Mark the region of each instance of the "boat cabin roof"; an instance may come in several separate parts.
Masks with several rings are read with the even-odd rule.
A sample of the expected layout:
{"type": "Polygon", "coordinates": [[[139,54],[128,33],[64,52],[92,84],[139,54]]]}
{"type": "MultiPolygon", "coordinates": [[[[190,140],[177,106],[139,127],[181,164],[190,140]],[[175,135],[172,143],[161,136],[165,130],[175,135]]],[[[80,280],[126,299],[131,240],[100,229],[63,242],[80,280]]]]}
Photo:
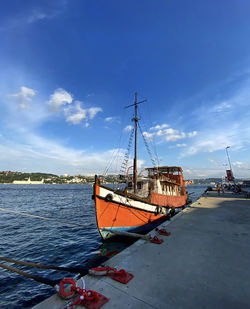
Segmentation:
{"type": "Polygon", "coordinates": [[[156,172],[167,173],[171,173],[178,172],[182,173],[183,171],[181,167],[173,166],[159,166],[161,167],[146,168],[146,171],[147,169],[149,173],[156,172]]]}

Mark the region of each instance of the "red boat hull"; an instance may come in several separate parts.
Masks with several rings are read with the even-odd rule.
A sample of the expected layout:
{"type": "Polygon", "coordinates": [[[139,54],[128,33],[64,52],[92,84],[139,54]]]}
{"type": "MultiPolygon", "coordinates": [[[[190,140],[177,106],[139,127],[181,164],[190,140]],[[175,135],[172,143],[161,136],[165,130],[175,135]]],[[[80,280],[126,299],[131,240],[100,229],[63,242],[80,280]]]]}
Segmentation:
{"type": "Polygon", "coordinates": [[[144,232],[154,228],[166,219],[166,215],[168,212],[169,208],[173,206],[178,207],[184,206],[186,203],[187,196],[168,196],[152,194],[152,203],[148,203],[143,201],[137,200],[137,201],[131,198],[117,194],[111,189],[95,184],[94,193],[94,197],[96,208],[96,216],[98,228],[102,237],[105,239],[114,235],[103,230],[106,229],[110,229],[122,231],[139,232],[144,232]]]}

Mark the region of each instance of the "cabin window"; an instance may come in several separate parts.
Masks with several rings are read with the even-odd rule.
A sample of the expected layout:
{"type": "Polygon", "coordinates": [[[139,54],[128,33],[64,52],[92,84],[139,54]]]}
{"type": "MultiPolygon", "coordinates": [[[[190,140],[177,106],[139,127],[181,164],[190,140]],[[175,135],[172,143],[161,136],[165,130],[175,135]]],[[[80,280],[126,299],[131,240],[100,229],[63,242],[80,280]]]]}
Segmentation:
{"type": "Polygon", "coordinates": [[[138,190],[142,189],[142,182],[138,182],[137,185],[137,189],[140,189],[138,190]]]}
{"type": "Polygon", "coordinates": [[[128,182],[128,188],[131,189],[132,189],[132,182],[128,182]]]}

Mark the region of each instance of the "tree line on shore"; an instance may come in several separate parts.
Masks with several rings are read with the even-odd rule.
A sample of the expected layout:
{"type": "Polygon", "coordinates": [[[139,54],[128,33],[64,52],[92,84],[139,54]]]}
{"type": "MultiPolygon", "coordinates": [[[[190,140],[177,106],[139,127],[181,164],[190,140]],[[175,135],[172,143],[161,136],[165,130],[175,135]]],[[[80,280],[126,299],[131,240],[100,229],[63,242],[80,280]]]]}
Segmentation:
{"type": "MultiPolygon", "coordinates": [[[[12,183],[16,180],[21,181],[25,181],[29,179],[29,177],[31,181],[39,181],[44,180],[45,185],[46,184],[54,184],[75,183],[93,183],[94,181],[94,176],[75,175],[75,176],[64,175],[60,176],[54,174],[46,173],[39,173],[41,172],[31,173],[16,172],[8,171],[3,171],[1,172],[0,173],[0,183],[6,183],[4,184],[12,183]]],[[[108,175],[105,177],[105,181],[108,182],[112,183],[116,182],[120,182],[119,177],[119,175],[108,175]]]]}
{"type": "MultiPolygon", "coordinates": [[[[79,175],[71,176],[67,175],[59,176],[54,174],[48,173],[39,173],[41,172],[31,173],[16,172],[8,171],[2,171],[0,174],[0,183],[13,183],[14,180],[19,180],[26,181],[29,177],[31,181],[40,181],[44,178],[44,183],[50,184],[55,183],[61,184],[66,183],[94,183],[94,176],[89,176],[79,175]]],[[[194,184],[206,184],[219,183],[223,180],[220,178],[200,178],[198,179],[193,179],[194,184]]],[[[124,179],[120,179],[120,175],[105,175],[105,183],[119,183],[124,182],[124,179]]]]}

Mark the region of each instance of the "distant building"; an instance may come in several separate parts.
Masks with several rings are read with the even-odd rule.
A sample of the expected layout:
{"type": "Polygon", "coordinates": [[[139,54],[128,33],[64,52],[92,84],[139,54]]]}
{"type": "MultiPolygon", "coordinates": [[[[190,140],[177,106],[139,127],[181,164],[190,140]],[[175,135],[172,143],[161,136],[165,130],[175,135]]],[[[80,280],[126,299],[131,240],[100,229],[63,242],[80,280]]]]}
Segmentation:
{"type": "Polygon", "coordinates": [[[244,180],[242,184],[244,187],[250,187],[250,180],[244,180]]]}
{"type": "Polygon", "coordinates": [[[13,184],[44,184],[44,179],[43,179],[40,181],[31,181],[29,176],[28,180],[15,180],[14,179],[13,184]]]}
{"type": "Polygon", "coordinates": [[[194,184],[194,180],[184,180],[185,185],[187,185],[194,184]]]}

